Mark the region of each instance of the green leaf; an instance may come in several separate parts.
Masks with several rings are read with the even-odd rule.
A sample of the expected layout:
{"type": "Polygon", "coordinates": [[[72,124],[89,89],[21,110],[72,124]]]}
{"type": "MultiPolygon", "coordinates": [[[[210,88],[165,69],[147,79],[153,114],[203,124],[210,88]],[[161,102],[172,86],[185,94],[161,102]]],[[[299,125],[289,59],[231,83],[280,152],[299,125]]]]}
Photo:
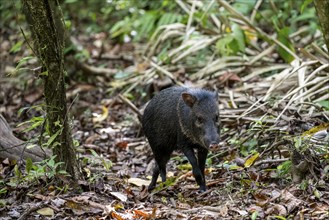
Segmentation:
{"type": "Polygon", "coordinates": [[[298,137],[294,138],[295,143],[294,144],[296,149],[300,149],[300,148],[302,144],[302,138],[301,137],[298,137]]]}
{"type": "Polygon", "coordinates": [[[39,76],[48,76],[48,71],[45,71],[41,73],[40,72],[39,76]]]}
{"type": "Polygon", "coordinates": [[[227,56],[233,54],[233,51],[231,47],[230,48],[230,44],[234,39],[234,38],[230,33],[223,38],[219,39],[216,44],[216,47],[220,55],[227,56]]]}
{"type": "MultiPolygon", "coordinates": [[[[289,28],[287,27],[284,28],[278,31],[278,40],[293,52],[295,52],[293,45],[290,40],[289,37],[289,28]]],[[[284,49],[280,47],[278,48],[278,52],[281,58],[282,58],[288,63],[292,62],[294,59],[294,57],[284,49]]]]}
{"type": "Polygon", "coordinates": [[[142,35],[146,35],[150,33],[154,28],[156,19],[157,19],[157,14],[151,10],[144,15],[142,20],[141,22],[141,26],[139,32],[142,35]]]}
{"type": "Polygon", "coordinates": [[[304,9],[310,4],[314,1],[312,0],[304,0],[304,1],[300,9],[300,12],[303,13],[304,9]]]}
{"type": "Polygon", "coordinates": [[[276,215],[275,217],[274,215],[274,218],[282,220],[286,220],[286,218],[285,217],[276,215]]]}
{"type": "Polygon", "coordinates": [[[227,34],[226,36],[218,40],[216,44],[216,47],[219,53],[224,56],[234,55],[238,53],[239,51],[244,52],[245,50],[245,37],[244,33],[241,29],[239,25],[235,24],[233,24],[232,27],[232,32],[227,34]]]}
{"type": "Polygon", "coordinates": [[[241,170],[242,167],[241,167],[237,165],[230,165],[229,168],[231,170],[241,170]]]}
{"type": "Polygon", "coordinates": [[[25,110],[29,110],[30,107],[23,107],[19,109],[18,112],[18,116],[20,117],[25,110]]]}
{"type": "Polygon", "coordinates": [[[328,110],[329,110],[329,100],[323,100],[318,102],[316,102],[324,108],[328,110]]]}
{"type": "Polygon", "coordinates": [[[90,149],[90,151],[94,157],[101,157],[92,149],[90,149]]]}
{"type": "Polygon", "coordinates": [[[0,191],[0,196],[2,194],[6,194],[7,192],[7,187],[3,187],[5,188],[1,188],[0,191]]]}
{"type": "Polygon", "coordinates": [[[124,20],[121,20],[114,24],[111,29],[110,31],[112,38],[118,37],[118,36],[129,33],[131,29],[131,23],[132,23],[130,18],[126,17],[125,16],[124,20]]]}
{"type": "Polygon", "coordinates": [[[71,3],[75,3],[79,0],[65,0],[65,3],[69,4],[71,3]]]}
{"type": "Polygon", "coordinates": [[[254,7],[255,3],[256,5],[256,0],[248,0],[246,1],[234,1],[237,2],[233,4],[234,9],[245,15],[248,15],[254,7]]]}
{"type": "Polygon", "coordinates": [[[280,176],[281,175],[288,174],[291,168],[292,162],[289,160],[288,160],[277,166],[277,170],[280,176]]]}
{"type": "Polygon", "coordinates": [[[164,182],[160,183],[158,187],[156,187],[155,191],[163,189],[165,187],[171,186],[174,185],[174,184],[176,180],[176,178],[174,177],[170,177],[164,182]]]}
{"type": "Polygon", "coordinates": [[[31,158],[27,158],[26,163],[26,171],[28,175],[32,169],[33,165],[32,159],[31,158]]]}
{"type": "Polygon", "coordinates": [[[72,22],[70,20],[66,20],[64,21],[65,27],[67,30],[71,30],[72,28],[72,22]]]}
{"type": "Polygon", "coordinates": [[[102,162],[104,167],[108,172],[113,165],[111,161],[109,160],[107,160],[103,159],[102,162]]]}
{"type": "Polygon", "coordinates": [[[30,126],[23,130],[23,132],[27,132],[32,130],[40,126],[44,123],[44,118],[42,117],[34,117],[29,120],[30,121],[23,122],[17,125],[18,127],[28,123],[32,124],[30,126]]]}
{"type": "Polygon", "coordinates": [[[63,175],[67,175],[68,173],[64,170],[60,170],[58,171],[57,172],[57,173],[63,175]]]}
{"type": "Polygon", "coordinates": [[[257,212],[259,211],[254,211],[251,216],[251,218],[252,220],[256,220],[259,213],[257,212]]]}
{"type": "Polygon", "coordinates": [[[21,47],[23,43],[23,41],[19,41],[10,49],[10,53],[15,53],[21,50],[21,47]]]}
{"type": "Polygon", "coordinates": [[[57,127],[61,127],[61,122],[62,121],[58,120],[54,122],[54,126],[57,127]]]}
{"type": "Polygon", "coordinates": [[[321,194],[320,193],[316,188],[313,193],[314,193],[314,196],[318,199],[322,198],[321,197],[321,194]]]}
{"type": "Polygon", "coordinates": [[[47,161],[47,165],[52,168],[54,168],[55,164],[55,160],[54,160],[56,156],[53,156],[47,161]]]}
{"type": "Polygon", "coordinates": [[[78,147],[80,144],[78,140],[74,139],[73,140],[73,145],[74,147],[78,147]]]}
{"type": "Polygon", "coordinates": [[[157,26],[159,26],[175,23],[177,21],[181,20],[181,15],[173,13],[164,13],[160,18],[158,22],[157,21],[157,26]]]}
{"type": "Polygon", "coordinates": [[[185,164],[181,164],[176,167],[180,170],[192,170],[192,167],[190,163],[183,163],[185,164]]]}
{"type": "Polygon", "coordinates": [[[47,147],[49,147],[57,137],[62,131],[62,127],[61,129],[58,129],[58,130],[55,134],[50,137],[46,144],[47,147]]]}
{"type": "Polygon", "coordinates": [[[28,61],[34,58],[33,56],[28,56],[23,58],[18,62],[18,63],[16,67],[16,71],[17,70],[28,61]]]}
{"type": "Polygon", "coordinates": [[[245,38],[244,33],[240,27],[239,25],[235,24],[233,24],[232,27],[232,34],[235,40],[237,40],[234,42],[237,42],[238,48],[239,51],[244,52],[245,50],[245,38]]]}
{"type": "Polygon", "coordinates": [[[120,79],[129,78],[127,77],[131,76],[132,72],[119,71],[114,75],[114,79],[120,79]]]}
{"type": "Polygon", "coordinates": [[[14,168],[14,172],[16,177],[21,178],[22,175],[19,169],[17,163],[14,168]]]}
{"type": "Polygon", "coordinates": [[[26,148],[27,149],[31,149],[37,146],[36,144],[28,144],[26,148]]]}

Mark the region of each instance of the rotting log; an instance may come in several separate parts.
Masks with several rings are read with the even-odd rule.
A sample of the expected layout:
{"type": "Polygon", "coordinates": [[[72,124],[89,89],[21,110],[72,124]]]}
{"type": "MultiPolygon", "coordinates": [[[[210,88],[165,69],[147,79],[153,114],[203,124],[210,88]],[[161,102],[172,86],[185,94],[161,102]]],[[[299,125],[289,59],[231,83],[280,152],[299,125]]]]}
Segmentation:
{"type": "Polygon", "coordinates": [[[41,147],[37,146],[36,146],[32,148],[27,148],[27,143],[15,137],[9,125],[3,116],[0,113],[0,158],[8,158],[12,160],[26,160],[27,158],[31,158],[33,162],[34,161],[39,161],[43,160],[47,158],[51,155],[49,150],[47,149],[42,149],[41,147]]]}

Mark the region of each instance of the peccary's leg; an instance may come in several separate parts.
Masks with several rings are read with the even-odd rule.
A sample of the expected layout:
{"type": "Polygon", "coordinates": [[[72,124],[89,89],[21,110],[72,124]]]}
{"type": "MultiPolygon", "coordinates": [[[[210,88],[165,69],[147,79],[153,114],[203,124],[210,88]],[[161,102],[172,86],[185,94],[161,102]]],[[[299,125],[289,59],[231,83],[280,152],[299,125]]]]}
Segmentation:
{"type": "Polygon", "coordinates": [[[198,162],[196,158],[194,153],[193,148],[187,147],[182,148],[183,152],[188,159],[192,166],[193,174],[197,183],[200,187],[199,190],[203,192],[203,191],[207,191],[206,190],[205,180],[203,174],[200,169],[198,163],[198,162]]]}
{"type": "Polygon", "coordinates": [[[153,170],[152,178],[151,182],[148,187],[148,191],[152,191],[155,188],[156,184],[159,174],[159,167],[157,163],[158,162],[155,162],[155,166],[153,170]]]}
{"type": "Polygon", "coordinates": [[[155,188],[156,184],[159,174],[160,174],[163,183],[164,182],[166,181],[166,165],[170,157],[170,153],[165,153],[160,156],[161,155],[154,155],[155,157],[155,162],[156,160],[155,166],[154,168],[151,182],[148,188],[149,191],[153,190],[155,188]]]}
{"type": "Polygon", "coordinates": [[[202,148],[203,149],[198,149],[198,164],[202,174],[202,175],[205,180],[204,170],[205,172],[205,165],[208,152],[206,149],[202,148]]]}

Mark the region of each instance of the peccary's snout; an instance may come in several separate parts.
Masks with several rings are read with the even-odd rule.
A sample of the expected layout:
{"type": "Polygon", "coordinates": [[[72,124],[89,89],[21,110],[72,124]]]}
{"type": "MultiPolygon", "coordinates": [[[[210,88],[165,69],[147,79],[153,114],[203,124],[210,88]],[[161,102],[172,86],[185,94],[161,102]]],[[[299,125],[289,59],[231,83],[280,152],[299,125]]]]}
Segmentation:
{"type": "Polygon", "coordinates": [[[211,129],[214,131],[212,131],[207,134],[206,135],[204,141],[205,139],[204,143],[205,141],[205,146],[207,149],[215,147],[219,144],[219,136],[217,132],[213,130],[215,130],[216,129],[211,129]]]}
{"type": "Polygon", "coordinates": [[[208,145],[206,145],[208,149],[211,148],[212,148],[216,147],[219,143],[219,137],[217,134],[218,138],[217,136],[214,140],[208,141],[210,142],[206,143],[208,145]]]}
{"type": "Polygon", "coordinates": [[[218,142],[212,142],[211,144],[210,142],[209,148],[213,148],[217,146],[218,144],[218,142]]]}

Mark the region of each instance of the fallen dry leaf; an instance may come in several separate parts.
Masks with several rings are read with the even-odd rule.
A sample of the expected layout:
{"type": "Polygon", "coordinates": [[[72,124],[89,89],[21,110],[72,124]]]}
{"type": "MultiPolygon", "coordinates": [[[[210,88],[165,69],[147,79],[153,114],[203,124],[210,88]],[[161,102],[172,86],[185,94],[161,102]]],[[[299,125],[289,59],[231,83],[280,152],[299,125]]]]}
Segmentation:
{"type": "Polygon", "coordinates": [[[120,200],[120,201],[125,202],[126,202],[128,198],[127,197],[126,195],[120,192],[111,192],[109,193],[120,200]]]}
{"type": "Polygon", "coordinates": [[[281,192],[281,199],[284,203],[284,204],[287,209],[288,213],[291,213],[295,208],[300,206],[303,202],[302,200],[298,199],[292,194],[287,190],[286,189],[281,192]]]}
{"type": "Polygon", "coordinates": [[[44,207],[46,208],[42,208],[38,210],[37,209],[37,213],[38,213],[44,216],[54,216],[54,210],[48,207],[44,207]]]}
{"type": "Polygon", "coordinates": [[[108,116],[109,112],[107,107],[106,106],[102,106],[102,114],[98,114],[94,113],[93,121],[94,123],[98,123],[104,121],[108,116]]]}
{"type": "Polygon", "coordinates": [[[255,152],[255,154],[251,156],[245,161],[244,166],[247,168],[253,165],[256,160],[258,159],[259,155],[258,151],[256,154],[255,152]]]}
{"type": "Polygon", "coordinates": [[[130,178],[127,180],[129,181],[127,182],[140,187],[144,185],[144,186],[148,186],[149,185],[151,181],[150,180],[146,180],[138,178],[130,178]]]}

